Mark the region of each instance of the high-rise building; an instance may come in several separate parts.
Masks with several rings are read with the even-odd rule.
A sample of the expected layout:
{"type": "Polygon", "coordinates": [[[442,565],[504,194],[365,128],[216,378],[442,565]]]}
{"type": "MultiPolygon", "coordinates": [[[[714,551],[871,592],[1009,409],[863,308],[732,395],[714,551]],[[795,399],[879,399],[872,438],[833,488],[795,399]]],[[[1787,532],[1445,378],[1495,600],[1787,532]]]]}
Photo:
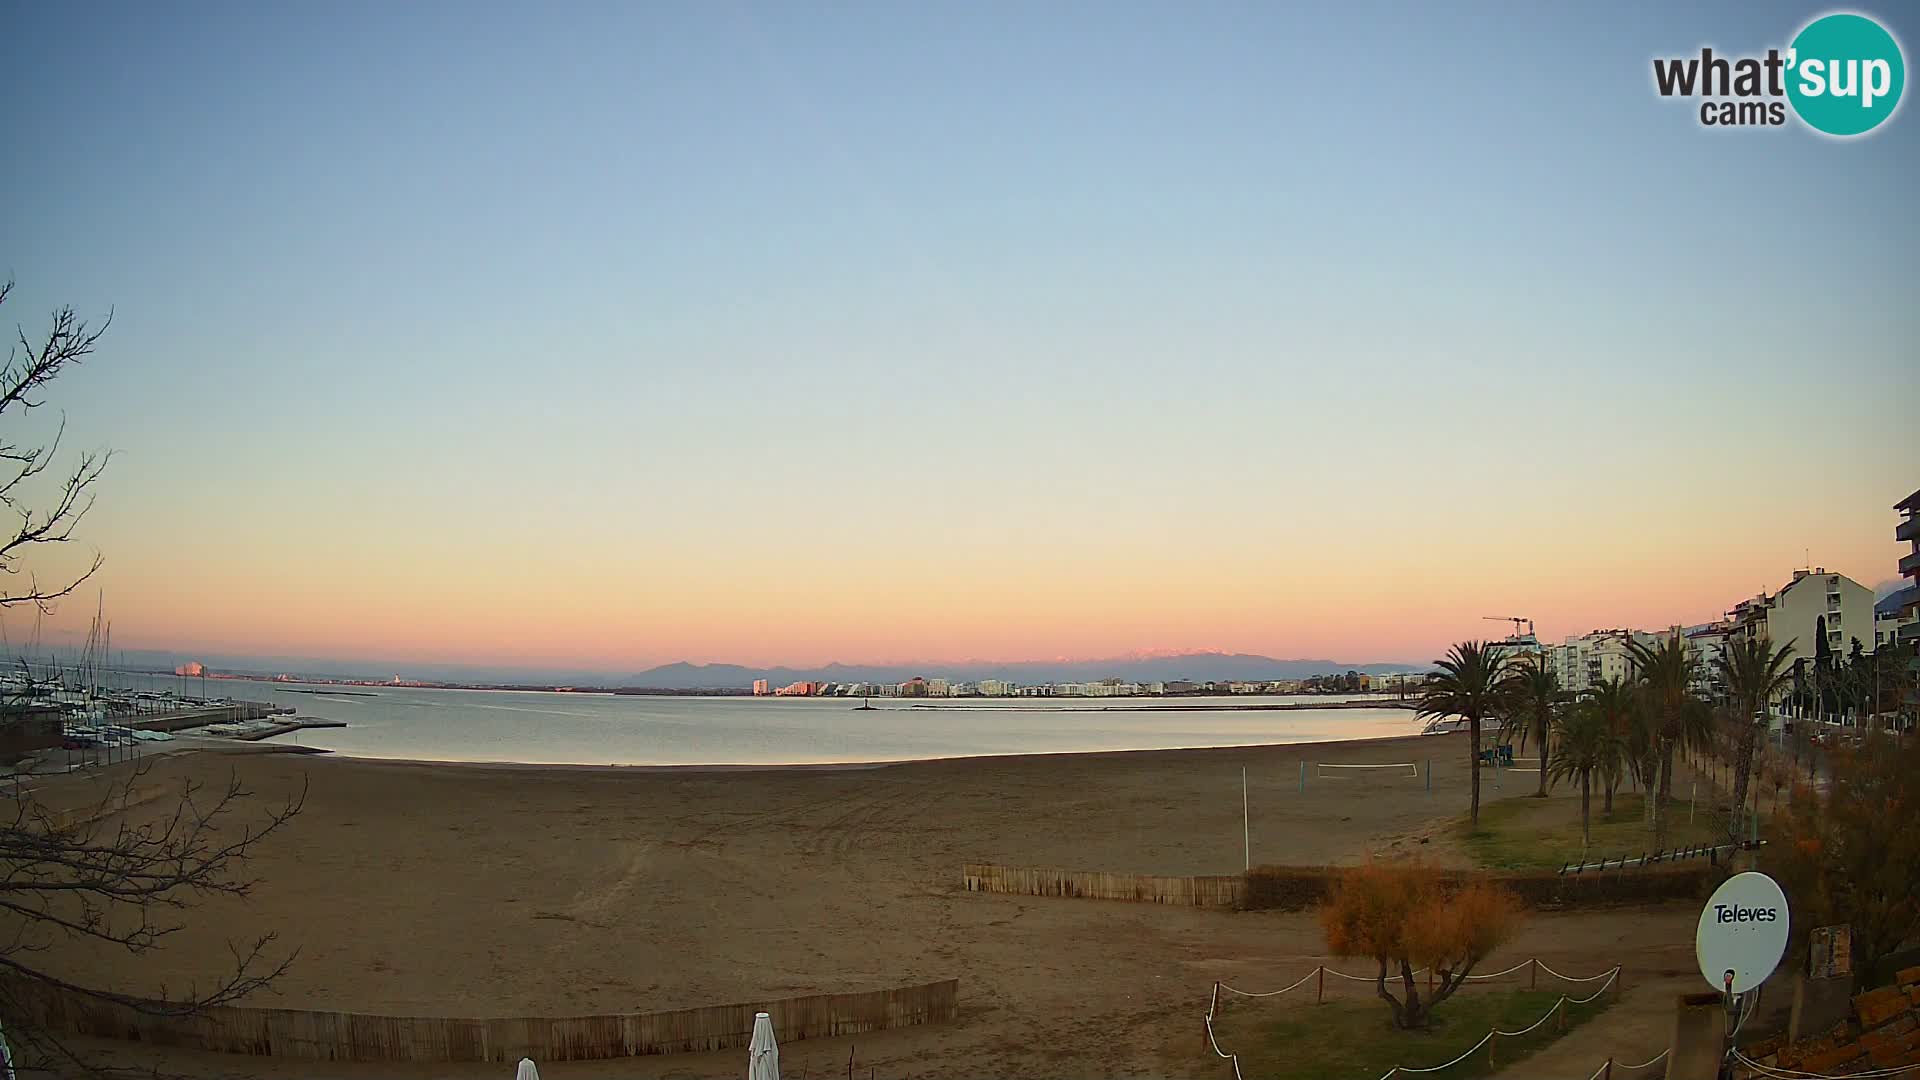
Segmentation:
{"type": "Polygon", "coordinates": [[[1718,663],[1734,633],[1731,621],[1722,621],[1685,628],[1684,632],[1686,648],[1693,662],[1692,690],[1704,696],[1717,700],[1724,694],[1718,663]]]}
{"type": "Polygon", "coordinates": [[[756,696],[767,696],[769,693],[769,680],[763,678],[753,680],[753,694],[756,696]]]}
{"type": "Polygon", "coordinates": [[[1637,642],[1646,648],[1657,645],[1657,635],[1626,629],[1604,629],[1566,638],[1564,643],[1548,648],[1548,666],[1565,692],[1577,694],[1586,693],[1605,682],[1630,680],[1634,671],[1628,642],[1637,642]]]}
{"type": "Polygon", "coordinates": [[[1900,613],[1905,622],[1897,630],[1896,642],[1906,660],[1907,670],[1905,709],[1908,725],[1913,725],[1916,712],[1920,714],[1920,616],[1920,562],[1920,490],[1916,490],[1893,508],[1904,516],[1894,532],[1896,540],[1910,542],[1911,552],[1899,560],[1898,569],[1901,575],[1910,579],[1900,613]]]}

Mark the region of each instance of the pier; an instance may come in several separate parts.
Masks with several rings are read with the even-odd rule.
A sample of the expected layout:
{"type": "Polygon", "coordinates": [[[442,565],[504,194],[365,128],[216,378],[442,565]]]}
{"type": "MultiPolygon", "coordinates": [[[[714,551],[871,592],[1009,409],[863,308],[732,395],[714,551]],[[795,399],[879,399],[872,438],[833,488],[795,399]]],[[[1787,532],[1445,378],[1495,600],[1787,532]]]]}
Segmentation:
{"type": "Polygon", "coordinates": [[[126,718],[127,725],[139,729],[171,732],[218,723],[231,723],[264,719],[272,716],[292,714],[295,710],[291,707],[259,702],[237,701],[225,704],[190,706],[159,714],[126,718]]]}
{"type": "Polygon", "coordinates": [[[305,729],[322,728],[344,728],[349,725],[344,721],[310,717],[294,717],[268,727],[232,736],[238,741],[259,741],[305,729]]]}

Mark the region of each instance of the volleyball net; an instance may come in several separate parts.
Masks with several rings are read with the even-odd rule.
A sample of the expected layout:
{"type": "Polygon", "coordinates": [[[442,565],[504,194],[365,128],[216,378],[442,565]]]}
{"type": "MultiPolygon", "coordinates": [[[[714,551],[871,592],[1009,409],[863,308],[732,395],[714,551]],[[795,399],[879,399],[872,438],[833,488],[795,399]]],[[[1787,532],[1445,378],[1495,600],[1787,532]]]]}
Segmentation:
{"type": "Polygon", "coordinates": [[[1315,777],[1321,779],[1352,779],[1370,777],[1419,779],[1421,769],[1417,762],[1399,763],[1314,763],[1315,777]]]}

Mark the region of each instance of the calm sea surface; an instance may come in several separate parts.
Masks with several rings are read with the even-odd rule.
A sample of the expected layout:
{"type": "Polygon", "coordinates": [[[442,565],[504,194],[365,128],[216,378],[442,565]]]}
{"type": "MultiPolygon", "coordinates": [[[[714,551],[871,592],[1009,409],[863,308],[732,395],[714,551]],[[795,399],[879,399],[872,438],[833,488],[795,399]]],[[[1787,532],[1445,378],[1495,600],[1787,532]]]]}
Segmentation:
{"type": "MultiPolygon", "coordinates": [[[[843,763],[1019,753],[1181,748],[1370,738],[1418,733],[1412,712],[1398,709],[1223,710],[1198,707],[1328,700],[1324,698],[1082,699],[955,700],[927,709],[896,699],[875,699],[875,711],[857,711],[858,699],[650,697],[537,692],[310,686],[233,680],[206,680],[205,694],[291,705],[300,715],[342,720],[349,728],[299,731],[297,742],[360,757],[457,761],[646,765],[843,763]]],[[[201,680],[157,679],[140,683],[201,694],[201,680]]]]}

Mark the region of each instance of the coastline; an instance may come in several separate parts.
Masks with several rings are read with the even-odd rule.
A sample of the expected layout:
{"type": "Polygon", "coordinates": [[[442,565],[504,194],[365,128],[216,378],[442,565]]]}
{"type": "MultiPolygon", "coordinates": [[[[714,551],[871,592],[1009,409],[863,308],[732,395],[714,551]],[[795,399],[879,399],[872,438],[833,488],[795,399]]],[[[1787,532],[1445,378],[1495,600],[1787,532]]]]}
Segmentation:
{"type": "MultiPolygon", "coordinates": [[[[1267,741],[1235,744],[1093,750],[1035,751],[942,755],[894,759],[834,762],[644,764],[541,762],[374,756],[267,741],[253,745],[260,749],[323,755],[331,759],[368,764],[511,772],[541,771],[617,775],[628,774],[755,773],[866,771],[925,765],[949,765],[973,762],[1037,763],[1052,761],[1126,759],[1149,755],[1199,755],[1300,750],[1316,747],[1344,747],[1395,743],[1408,740],[1439,740],[1442,736],[1425,736],[1416,731],[1401,735],[1374,735],[1345,739],[1317,739],[1282,742],[1267,741]]],[[[182,749],[215,749],[209,746],[182,749]]]]}
{"type": "MultiPolygon", "coordinates": [[[[268,935],[299,957],[261,1006],[402,1016],[575,1016],[652,1012],[959,979],[963,1002],[1005,1004],[949,1024],[859,1037],[861,1061],[889,1046],[894,1076],[979,1076],[1013,1043],[1061,1045],[1105,1074],[1189,1075],[1193,1009],[1215,977],[1262,984],[1312,964],[1324,948],[1312,913],[1234,913],[1159,905],[965,893],[960,871],[969,862],[1175,876],[1236,873],[1251,864],[1336,865],[1414,854],[1444,867],[1472,864],[1458,832],[1466,801],[1466,736],[1405,734],[1369,738],[1207,747],[961,756],[851,765],[627,766],[429,761],[251,752],[174,754],[154,761],[141,786],[161,791],[239,781],[255,795],[232,824],[240,828],[286,799],[304,798],[303,812],[249,860],[250,896],[210,896],[164,945],[143,957],[67,942],[49,956],[61,974],[140,993],[221,977],[229,938],[268,935]],[[1419,774],[1315,767],[1420,761],[1419,774]]],[[[1697,909],[1543,916],[1509,948],[1511,957],[1542,956],[1567,971],[1622,961],[1622,944],[1656,919],[1683,942],[1697,909]]],[[[652,1080],[686,1076],[695,1056],[609,1063],[607,1075],[652,1080]]],[[[845,1041],[794,1044],[795,1065],[816,1074],[846,1067],[845,1041]]],[[[1691,949],[1633,946],[1653,968],[1682,966],[1691,949]]],[[[45,789],[63,802],[90,803],[98,777],[45,789]]],[[[1540,809],[1573,821],[1579,796],[1563,786],[1540,809]]],[[[1532,794],[1527,781],[1483,784],[1488,801],[1532,794]]],[[[165,799],[141,804],[139,815],[168,812],[165,799]]],[[[406,1077],[454,1075],[424,1064],[406,1077]]]]}

